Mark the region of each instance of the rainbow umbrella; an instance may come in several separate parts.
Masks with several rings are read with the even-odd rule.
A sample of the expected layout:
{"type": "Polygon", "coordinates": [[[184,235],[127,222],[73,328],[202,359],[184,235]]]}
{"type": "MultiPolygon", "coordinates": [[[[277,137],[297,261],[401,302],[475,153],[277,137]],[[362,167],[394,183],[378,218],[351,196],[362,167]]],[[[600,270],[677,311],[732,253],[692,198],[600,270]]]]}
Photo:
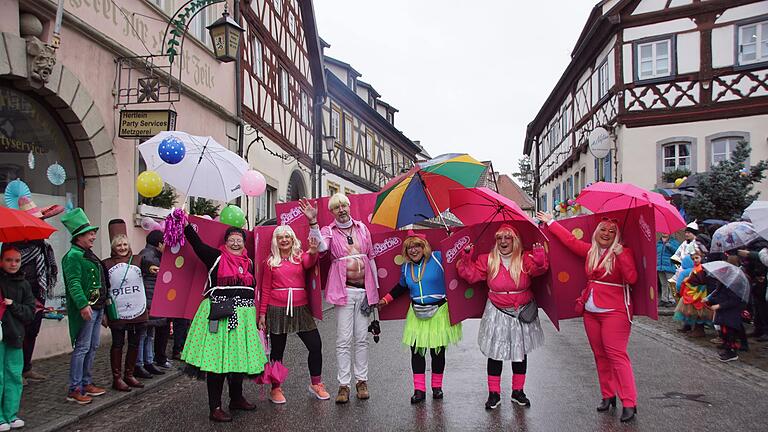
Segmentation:
{"type": "Polygon", "coordinates": [[[467,154],[445,154],[416,165],[408,172],[394,179],[384,186],[378,195],[371,222],[393,228],[397,228],[438,216],[449,207],[449,190],[476,186],[487,167],[467,154]]]}

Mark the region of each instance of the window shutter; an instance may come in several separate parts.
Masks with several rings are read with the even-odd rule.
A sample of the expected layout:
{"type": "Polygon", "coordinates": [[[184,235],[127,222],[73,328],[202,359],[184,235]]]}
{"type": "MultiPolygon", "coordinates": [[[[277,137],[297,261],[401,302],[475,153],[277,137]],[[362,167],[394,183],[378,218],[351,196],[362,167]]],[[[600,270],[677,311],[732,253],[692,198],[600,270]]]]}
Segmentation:
{"type": "Polygon", "coordinates": [[[599,166],[600,168],[601,159],[594,158],[594,172],[595,176],[594,177],[596,182],[600,181],[600,173],[599,166]]]}

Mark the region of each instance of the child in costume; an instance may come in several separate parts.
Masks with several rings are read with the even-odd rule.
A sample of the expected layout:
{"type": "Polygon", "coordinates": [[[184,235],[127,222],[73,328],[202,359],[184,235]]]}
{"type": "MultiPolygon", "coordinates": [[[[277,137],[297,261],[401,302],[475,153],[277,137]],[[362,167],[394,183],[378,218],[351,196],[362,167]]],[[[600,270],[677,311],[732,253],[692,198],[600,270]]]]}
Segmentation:
{"type": "Polygon", "coordinates": [[[705,299],[708,294],[707,282],[704,270],[702,267],[702,254],[697,250],[692,254],[683,258],[682,267],[683,269],[679,276],[677,285],[680,299],[675,310],[674,319],[681,322],[685,325],[694,327],[688,335],[691,337],[705,337],[704,326],[712,324],[712,311],[705,304],[705,299]]]}
{"type": "Polygon", "coordinates": [[[426,397],[425,359],[426,351],[430,351],[432,366],[432,375],[431,386],[434,399],[443,399],[442,381],[445,364],[445,349],[450,344],[457,344],[462,338],[462,324],[451,325],[446,300],[442,256],[439,251],[432,251],[426,237],[411,230],[403,243],[402,255],[406,261],[401,268],[401,277],[399,283],[385,296],[379,302],[379,307],[384,307],[405,292],[410,292],[411,305],[408,311],[402,341],[411,351],[411,364],[413,373],[414,393],[410,400],[414,404],[424,401],[426,397]]]}
{"type": "Polygon", "coordinates": [[[472,261],[472,244],[466,247],[457,262],[457,269],[460,277],[471,283],[485,281],[489,289],[488,299],[483,314],[478,335],[478,343],[483,354],[488,357],[487,366],[489,396],[485,405],[486,409],[496,409],[500,403],[500,382],[504,360],[511,360],[513,372],[512,383],[512,402],[530,408],[530,401],[523,391],[527,366],[527,354],[544,344],[544,335],[537,315],[531,322],[524,322],[520,316],[527,307],[537,308],[531,288],[532,278],[544,274],[548,267],[547,257],[542,245],[535,245],[532,251],[524,251],[520,235],[514,227],[504,223],[495,234],[496,242],[490,253],[481,255],[472,261]]]}
{"type": "MultiPolygon", "coordinates": [[[[271,344],[270,361],[282,362],[288,334],[296,333],[309,351],[308,364],[310,379],[309,391],[320,400],[331,399],[322,381],[322,344],[320,335],[308,304],[308,294],[306,290],[306,273],[316,266],[318,255],[318,239],[310,237],[308,252],[302,252],[301,243],[290,226],[285,225],[277,227],[273,233],[271,247],[271,254],[263,268],[259,314],[259,328],[269,332],[271,344]]],[[[269,399],[274,403],[283,405],[286,401],[280,384],[273,384],[269,399]]]]}

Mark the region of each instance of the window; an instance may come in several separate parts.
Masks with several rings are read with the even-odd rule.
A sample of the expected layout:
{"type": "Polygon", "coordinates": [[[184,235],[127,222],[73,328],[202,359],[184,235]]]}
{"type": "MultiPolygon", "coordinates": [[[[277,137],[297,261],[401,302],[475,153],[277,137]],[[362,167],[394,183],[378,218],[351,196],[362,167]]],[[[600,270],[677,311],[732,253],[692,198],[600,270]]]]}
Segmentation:
{"type": "Polygon", "coordinates": [[[355,85],[355,80],[354,76],[350,73],[348,73],[347,78],[347,85],[350,89],[354,91],[356,90],[355,85]]]}
{"type": "Polygon", "coordinates": [[[682,143],[673,143],[663,146],[663,171],[666,172],[673,171],[679,169],[686,169],[690,170],[691,164],[691,153],[690,144],[686,142],[682,143]]]}
{"type": "Polygon", "coordinates": [[[210,41],[210,35],[206,26],[210,25],[213,21],[211,18],[211,12],[214,12],[216,8],[205,9],[196,15],[189,24],[189,31],[202,43],[210,48],[212,48],[210,41]]]}
{"type": "Polygon", "coordinates": [[[583,190],[586,186],[586,167],[582,167],[581,170],[580,182],[579,191],[583,190]]]}
{"type": "Polygon", "coordinates": [[[279,16],[282,14],[283,6],[283,1],[281,0],[274,0],[274,6],[276,14],[279,16]]]}
{"type": "Polygon", "coordinates": [[[340,142],[341,138],[340,129],[340,121],[341,113],[335,109],[331,109],[331,134],[334,138],[334,142],[340,142]]]}
{"type": "Polygon", "coordinates": [[[370,161],[374,161],[374,137],[371,132],[367,130],[365,138],[365,143],[366,159],[370,161]]]}
{"type": "Polygon", "coordinates": [[[561,115],[559,124],[561,140],[567,137],[569,133],[570,129],[570,105],[563,107],[560,114],[561,115]]]}
{"type": "Polygon", "coordinates": [[[369,90],[368,97],[368,102],[369,106],[375,108],[375,99],[372,93],[369,90]]]}
{"type": "Polygon", "coordinates": [[[613,180],[611,169],[611,152],[604,158],[599,159],[595,157],[595,181],[598,182],[599,181],[612,182],[613,180]]]}
{"type": "Polygon", "coordinates": [[[665,39],[636,45],[636,75],[638,80],[644,80],[670,76],[672,72],[671,39],[665,39]]]}
{"type": "Polygon", "coordinates": [[[711,142],[711,161],[713,165],[726,160],[730,159],[731,154],[735,149],[738,143],[743,138],[739,137],[723,137],[714,139],[711,142]]]}
{"type": "Polygon", "coordinates": [[[545,212],[549,210],[547,204],[548,198],[546,193],[545,193],[541,196],[540,201],[540,205],[539,210],[545,212]]]}
{"type": "Polygon", "coordinates": [[[344,190],[345,195],[351,195],[357,193],[352,189],[345,187],[344,190]]]}
{"type": "Polygon", "coordinates": [[[347,148],[354,150],[353,135],[353,122],[345,113],[344,118],[344,143],[347,148]]]}
{"type": "Polygon", "coordinates": [[[289,77],[288,73],[284,68],[280,68],[280,98],[282,103],[287,106],[289,103],[290,98],[289,97],[289,77]]]}
{"type": "Polygon", "coordinates": [[[301,119],[303,123],[308,124],[309,124],[309,112],[308,97],[306,92],[302,91],[301,94],[301,119]]]}
{"type": "Polygon", "coordinates": [[[598,93],[597,96],[598,100],[604,96],[608,94],[609,89],[610,85],[609,68],[609,64],[606,58],[603,62],[598,68],[597,73],[597,89],[598,93]]]}
{"type": "Polygon", "coordinates": [[[289,12],[288,16],[289,32],[293,35],[297,34],[296,33],[296,19],[294,14],[289,12]]]}
{"type": "Polygon", "coordinates": [[[335,194],[340,192],[340,185],[336,183],[327,180],[327,184],[328,196],[332,196],[335,194]]]}
{"type": "Polygon", "coordinates": [[[756,23],[743,25],[738,28],[738,63],[741,65],[768,61],[768,20],[756,23]]]}
{"type": "Polygon", "coordinates": [[[261,79],[265,78],[263,77],[263,46],[260,40],[256,37],[253,37],[251,45],[252,50],[251,61],[252,71],[255,76],[261,79]]]}
{"type": "Polygon", "coordinates": [[[580,193],[581,189],[580,176],[580,172],[578,171],[574,174],[573,179],[574,197],[578,195],[580,193]]]}
{"type": "Polygon", "coordinates": [[[394,113],[390,111],[387,111],[387,115],[386,116],[387,120],[390,124],[394,124],[394,113]]]}
{"type": "Polygon", "coordinates": [[[276,189],[268,185],[267,184],[266,190],[262,195],[255,197],[253,204],[255,221],[257,222],[269,219],[275,217],[274,210],[274,206],[276,202],[276,189]]]}

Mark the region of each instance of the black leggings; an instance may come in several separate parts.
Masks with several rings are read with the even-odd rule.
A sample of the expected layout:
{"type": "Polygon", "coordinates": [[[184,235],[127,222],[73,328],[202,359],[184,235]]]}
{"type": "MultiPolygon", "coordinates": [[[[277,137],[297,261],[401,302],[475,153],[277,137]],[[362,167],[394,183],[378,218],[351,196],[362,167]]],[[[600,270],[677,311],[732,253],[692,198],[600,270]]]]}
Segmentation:
{"type": "MultiPolygon", "coordinates": [[[[308,365],[310,376],[317,377],[322,375],[322,344],[320,335],[318,329],[302,332],[296,332],[308,350],[308,365]]],[[[270,333],[270,343],[271,345],[270,360],[275,361],[282,361],[287,340],[288,333],[280,334],[270,333]]]]}
{"type": "Polygon", "coordinates": [[[146,327],[144,323],[140,324],[126,324],[110,325],[110,327],[112,338],[112,349],[117,349],[122,350],[125,344],[126,334],[127,333],[128,346],[131,348],[136,348],[138,347],[141,335],[146,332],[146,327]]]}
{"type": "MultiPolygon", "coordinates": [[[[487,363],[487,376],[501,376],[503,367],[503,361],[488,358],[487,363]]],[[[513,374],[518,374],[522,375],[526,374],[527,368],[527,354],[521,362],[512,362],[512,366],[513,374]]]]}
{"type": "MultiPolygon", "coordinates": [[[[443,374],[445,367],[445,355],[446,347],[442,347],[439,349],[430,349],[432,372],[434,374],[443,374]]],[[[424,374],[426,369],[426,362],[425,357],[426,353],[420,354],[415,346],[411,346],[411,363],[413,374],[424,374]]]]}
{"type": "Polygon", "coordinates": [[[206,380],[210,410],[212,411],[217,408],[222,407],[222,396],[225,378],[228,381],[230,401],[238,401],[243,399],[243,384],[244,374],[237,373],[219,374],[208,372],[206,376],[206,380]]]}

